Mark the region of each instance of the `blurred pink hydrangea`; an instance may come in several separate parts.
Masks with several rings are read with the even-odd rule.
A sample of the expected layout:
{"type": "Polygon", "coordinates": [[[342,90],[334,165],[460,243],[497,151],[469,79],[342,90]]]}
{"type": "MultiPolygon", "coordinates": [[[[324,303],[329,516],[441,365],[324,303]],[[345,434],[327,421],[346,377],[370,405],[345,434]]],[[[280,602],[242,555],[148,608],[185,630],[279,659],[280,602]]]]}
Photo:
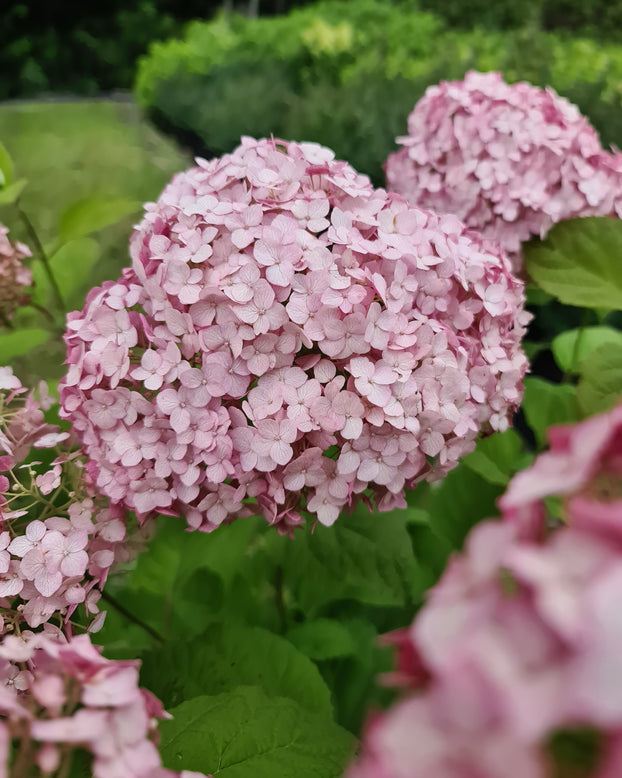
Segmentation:
{"type": "Polygon", "coordinates": [[[408,118],[408,135],[396,139],[404,148],[390,155],[385,164],[388,189],[399,193],[415,205],[442,213],[453,213],[468,226],[482,232],[485,237],[498,240],[509,254],[516,269],[522,266],[521,243],[535,236],[543,237],[555,222],[573,217],[622,215],[622,155],[603,151],[597,133],[576,107],[550,89],[543,90],[525,83],[506,84],[499,72],[481,73],[470,71],[462,81],[445,82],[429,87],[408,118]]]}
{"type": "MultiPolygon", "coordinates": [[[[34,391],[27,392],[9,367],[0,367],[0,633],[17,631],[24,621],[33,629],[53,619],[62,624],[69,618],[78,605],[83,605],[91,617],[99,613],[98,603],[101,589],[113,564],[130,560],[133,550],[138,551],[137,537],[128,537],[127,515],[122,509],[97,493],[88,468],[69,433],[46,421],[44,413],[55,403],[42,382],[38,400],[34,391]],[[55,451],[55,456],[49,457],[48,450],[55,451]]],[[[102,614],[93,621],[92,630],[101,622],[102,614]]]]}
{"type": "Polygon", "coordinates": [[[167,717],[159,701],[148,691],[138,687],[138,662],[107,660],[85,634],[68,639],[50,628],[44,633],[4,637],[0,644],[0,776],[8,776],[9,756],[13,752],[11,776],[42,775],[67,775],[76,749],[82,748],[93,758],[88,774],[96,778],[205,778],[202,774],[186,771],[179,773],[162,768],[158,751],[156,720],[167,717]]]}
{"type": "Polygon", "coordinates": [[[520,345],[526,322],[522,284],[511,275],[506,257],[488,249],[453,216],[441,217],[409,206],[402,198],[377,189],[329,150],[316,145],[247,139],[232,153],[176,176],[155,204],[149,204],[131,242],[132,265],[117,282],[92,290],[83,311],[69,315],[67,336],[69,370],[60,393],[65,417],[72,421],[95,467],[98,487],[112,500],[135,510],[141,518],[155,511],[185,516],[190,527],[209,531],[240,516],[259,512],[288,533],[309,514],[328,526],[360,496],[383,510],[405,505],[402,489],[442,476],[473,446],[479,430],[503,430],[520,399],[527,362],[520,345]]]}
{"type": "Polygon", "coordinates": [[[622,631],[620,627],[620,603],[622,599],[622,407],[577,425],[551,430],[551,451],[538,458],[532,467],[516,476],[501,502],[505,521],[481,524],[470,534],[464,554],[453,559],[411,628],[394,638],[400,646],[398,678],[412,689],[408,697],[369,725],[362,760],[348,772],[348,778],[498,778],[509,773],[514,778],[548,778],[576,775],[582,778],[614,778],[622,774],[622,631]],[[542,499],[563,496],[553,515],[549,515],[542,499]],[[573,763],[564,763],[564,744],[572,746],[573,763]],[[573,772],[582,763],[583,771],[573,772]]]}
{"type": "Polygon", "coordinates": [[[28,301],[27,287],[32,286],[32,276],[30,270],[23,264],[23,260],[31,256],[31,252],[27,246],[19,242],[11,243],[8,237],[8,229],[0,223],[0,316],[9,322],[17,308],[28,301]]]}

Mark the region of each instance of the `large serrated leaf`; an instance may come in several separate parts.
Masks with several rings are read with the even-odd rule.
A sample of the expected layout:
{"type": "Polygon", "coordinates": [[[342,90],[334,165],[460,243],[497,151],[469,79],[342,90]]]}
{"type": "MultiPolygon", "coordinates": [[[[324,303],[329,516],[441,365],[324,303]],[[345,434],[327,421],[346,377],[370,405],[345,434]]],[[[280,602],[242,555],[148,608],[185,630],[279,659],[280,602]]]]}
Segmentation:
{"type": "Polygon", "coordinates": [[[416,565],[406,525],[406,511],[389,514],[370,513],[364,505],[349,516],[343,514],[332,528],[317,524],[312,532],[307,530],[296,535],[283,561],[285,584],[290,587],[302,609],[309,613],[314,612],[328,602],[349,599],[372,605],[387,606],[402,606],[410,602],[416,570],[416,565]]]}
{"type": "Polygon", "coordinates": [[[338,778],[353,755],[355,739],[325,714],[312,714],[290,699],[269,697],[255,687],[240,687],[233,691],[216,696],[200,696],[181,704],[170,712],[174,719],[160,723],[160,749],[164,764],[171,769],[199,771],[220,778],[338,778]]]}
{"type": "MultiPolygon", "coordinates": [[[[241,565],[251,537],[257,526],[252,519],[242,519],[227,527],[223,527],[212,533],[188,532],[183,519],[172,517],[160,517],[156,534],[150,541],[148,550],[139,556],[134,569],[125,578],[111,579],[106,591],[165,639],[182,634],[187,639],[204,631],[208,625],[218,620],[232,579],[241,565]]],[[[108,654],[117,657],[129,657],[132,647],[138,654],[154,644],[145,631],[120,614],[112,610],[99,636],[108,654]]]]}
{"type": "Polygon", "coordinates": [[[556,224],[543,241],[532,241],[524,246],[527,271],[533,280],[545,291],[553,295],[566,304],[598,309],[622,309],[622,273],[620,269],[620,258],[622,254],[622,220],[606,217],[589,217],[569,220],[556,224]]]}
{"type": "Polygon", "coordinates": [[[189,641],[176,642],[144,656],[140,680],[169,707],[200,695],[213,695],[232,690],[241,685],[259,686],[269,696],[287,697],[297,702],[301,707],[311,711],[332,711],[330,692],[313,662],[284,638],[259,627],[220,624],[211,628],[199,638],[189,641]],[[168,672],[161,673],[164,666],[168,672]]]}
{"type": "Polygon", "coordinates": [[[577,396],[579,404],[584,413],[588,415],[610,410],[622,401],[622,345],[606,344],[597,349],[587,358],[580,365],[581,378],[577,388],[577,396]]]}
{"type": "Polygon", "coordinates": [[[481,439],[472,453],[464,457],[462,462],[490,483],[501,485],[506,485],[514,473],[519,469],[522,450],[522,442],[520,437],[514,429],[509,429],[502,433],[496,433],[489,437],[481,439]]]}
{"type": "Polygon", "coordinates": [[[574,373],[578,372],[580,364],[597,349],[606,344],[622,346],[622,331],[606,326],[593,326],[569,330],[562,333],[553,339],[551,346],[556,362],[563,371],[574,373]]]}
{"type": "Polygon", "coordinates": [[[576,387],[566,384],[555,384],[540,378],[530,376],[525,379],[525,392],[522,406],[526,419],[536,438],[538,444],[541,448],[546,445],[548,428],[555,425],[578,421],[581,415],[576,396],[576,387]]]}
{"type": "Polygon", "coordinates": [[[462,463],[431,490],[428,508],[430,516],[430,527],[449,542],[453,550],[460,549],[469,531],[479,522],[497,514],[496,501],[503,491],[501,486],[491,483],[472,470],[466,464],[462,463]]]}
{"type": "Polygon", "coordinates": [[[357,653],[357,646],[350,631],[341,623],[333,619],[322,618],[308,621],[294,626],[287,632],[287,637],[299,650],[312,659],[319,661],[352,656],[357,653]]]}

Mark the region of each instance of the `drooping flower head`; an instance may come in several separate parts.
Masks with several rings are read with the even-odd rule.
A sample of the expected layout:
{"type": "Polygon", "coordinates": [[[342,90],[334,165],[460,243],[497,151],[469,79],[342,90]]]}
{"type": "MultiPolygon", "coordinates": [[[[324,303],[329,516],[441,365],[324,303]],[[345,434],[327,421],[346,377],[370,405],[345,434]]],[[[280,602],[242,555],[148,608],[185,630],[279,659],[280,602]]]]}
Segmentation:
{"type": "Polygon", "coordinates": [[[472,445],[480,429],[504,429],[520,396],[526,360],[520,347],[525,321],[522,284],[512,277],[507,259],[467,231],[458,220],[409,207],[403,199],[379,189],[324,147],[271,140],[245,139],[236,151],[176,176],[155,204],[150,204],[131,241],[132,266],[121,278],[89,293],[84,311],[69,316],[67,336],[69,370],[60,394],[65,416],[74,424],[95,467],[99,489],[144,517],[154,511],[185,515],[191,527],[210,530],[241,515],[258,512],[287,532],[309,514],[330,525],[342,509],[361,497],[385,509],[404,504],[403,489],[445,474],[472,445]]]}
{"type": "Polygon", "coordinates": [[[485,237],[499,240],[509,254],[516,270],[522,266],[521,243],[534,236],[543,237],[555,222],[575,217],[622,215],[622,167],[620,155],[602,150],[597,132],[573,105],[549,88],[545,90],[524,83],[506,84],[499,72],[481,73],[470,71],[462,81],[445,82],[429,87],[408,118],[408,135],[396,139],[404,148],[389,156],[385,165],[388,189],[400,193],[415,205],[442,213],[453,213],[468,226],[482,232],[485,237]]]}
{"type": "Polygon", "coordinates": [[[30,270],[23,264],[23,260],[31,256],[31,252],[27,246],[19,242],[11,243],[8,237],[8,229],[0,223],[0,314],[6,321],[10,321],[16,309],[28,300],[27,287],[32,286],[32,276],[30,270]]]}
{"type": "Polygon", "coordinates": [[[138,662],[105,659],[86,634],[67,639],[50,628],[46,633],[3,636],[0,644],[0,775],[8,775],[10,754],[13,774],[18,775],[68,775],[71,764],[76,769],[78,765],[73,758],[82,750],[81,762],[84,770],[95,778],[205,778],[202,774],[186,771],[179,773],[163,769],[157,747],[156,719],[168,717],[159,701],[148,691],[138,686],[138,662]]]}
{"type": "Polygon", "coordinates": [[[551,430],[551,450],[514,478],[501,502],[505,521],[480,524],[469,536],[464,554],[453,559],[412,626],[399,637],[401,666],[396,677],[412,689],[405,699],[369,724],[363,758],[348,774],[348,778],[417,778],[432,775],[442,778],[496,778],[510,771],[513,778],[548,778],[575,775],[585,778],[614,778],[622,773],[622,635],[619,604],[622,597],[622,407],[576,425],[551,430]]]}

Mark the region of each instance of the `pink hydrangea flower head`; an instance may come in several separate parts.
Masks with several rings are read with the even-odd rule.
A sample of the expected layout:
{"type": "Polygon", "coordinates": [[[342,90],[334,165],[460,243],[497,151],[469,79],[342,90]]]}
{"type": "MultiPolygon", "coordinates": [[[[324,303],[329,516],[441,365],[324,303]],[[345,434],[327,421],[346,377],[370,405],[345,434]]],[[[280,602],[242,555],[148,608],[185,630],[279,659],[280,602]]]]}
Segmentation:
{"type": "Polygon", "coordinates": [[[98,493],[86,463],[70,434],[47,422],[44,413],[55,403],[47,394],[47,388],[28,392],[9,367],[0,368],[0,599],[1,633],[21,630],[25,623],[34,630],[51,621],[64,625],[77,607],[84,602],[90,616],[98,613],[97,601],[110,569],[115,563],[128,561],[132,551],[138,551],[137,541],[142,533],[130,534],[131,525],[126,511],[98,493]],[[40,461],[44,449],[53,450],[56,455],[48,465],[40,461]]]}
{"type": "Polygon", "coordinates": [[[400,197],[378,189],[327,149],[315,145],[245,138],[234,152],[177,175],[154,204],[150,204],[131,241],[132,265],[118,281],[91,291],[83,311],[69,316],[67,336],[69,371],[61,390],[64,415],[73,423],[96,470],[97,486],[110,498],[145,517],[159,510],[186,516],[191,527],[209,530],[257,510],[286,532],[308,514],[329,525],[362,495],[386,510],[404,504],[403,489],[443,475],[472,447],[480,430],[504,429],[521,396],[526,360],[520,346],[526,320],[522,284],[512,276],[507,259],[454,218],[412,208],[400,197]]]}
{"type": "Polygon", "coordinates": [[[0,223],[0,313],[5,319],[10,321],[16,309],[28,300],[27,287],[32,286],[32,276],[30,270],[24,265],[23,261],[32,255],[27,246],[19,242],[11,243],[8,237],[8,229],[0,223]]]}
{"type": "Polygon", "coordinates": [[[532,467],[516,475],[500,502],[506,518],[527,531],[545,520],[546,514],[543,508],[543,498],[559,497],[564,521],[571,526],[605,534],[622,542],[622,405],[610,411],[587,419],[579,424],[555,427],[548,430],[549,450],[540,455],[532,467]]]}
{"type": "Polygon", "coordinates": [[[68,639],[58,632],[4,636],[0,643],[0,711],[4,721],[0,726],[0,775],[7,775],[10,748],[22,754],[21,769],[24,776],[39,767],[43,774],[66,774],[75,749],[82,749],[92,757],[91,774],[96,778],[179,778],[186,776],[205,777],[198,773],[176,773],[162,768],[157,748],[157,720],[168,717],[159,701],[148,691],[138,687],[138,661],[107,660],[85,634],[68,639]],[[23,757],[30,757],[30,765],[23,757]]]}
{"type": "Polygon", "coordinates": [[[584,778],[611,778],[622,773],[622,635],[618,605],[622,596],[622,466],[622,418],[620,409],[550,431],[551,449],[514,478],[501,502],[505,520],[480,524],[470,533],[464,553],[453,558],[411,627],[390,638],[399,645],[399,667],[393,678],[409,690],[404,699],[369,723],[362,759],[348,772],[348,778],[415,778],[431,775],[452,778],[498,778],[510,764],[512,777],[543,778],[573,774],[578,762],[560,764],[561,754],[552,744],[572,740],[584,750],[584,778]],[[566,524],[548,513],[544,498],[558,497],[566,524]]]}
{"type": "Polygon", "coordinates": [[[412,203],[442,213],[452,213],[488,238],[499,240],[509,254],[516,270],[522,266],[521,243],[534,236],[543,237],[554,223],[571,217],[622,215],[622,167],[619,154],[612,154],[602,149],[597,133],[576,107],[549,88],[544,90],[525,83],[506,84],[499,72],[481,73],[470,71],[462,81],[445,82],[429,87],[408,118],[408,135],[396,139],[404,148],[389,156],[385,164],[388,189],[400,193],[412,203]]]}

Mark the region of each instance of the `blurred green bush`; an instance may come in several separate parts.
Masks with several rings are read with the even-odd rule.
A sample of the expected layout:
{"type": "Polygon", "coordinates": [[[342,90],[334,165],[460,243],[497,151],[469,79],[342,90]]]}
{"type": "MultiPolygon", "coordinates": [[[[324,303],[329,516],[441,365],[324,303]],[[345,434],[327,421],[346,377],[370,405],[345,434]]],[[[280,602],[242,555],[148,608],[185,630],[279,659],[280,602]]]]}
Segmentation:
{"type": "Polygon", "coordinates": [[[501,70],[509,81],[526,80],[539,85],[549,85],[578,105],[598,129],[605,144],[622,140],[622,49],[616,45],[544,31],[532,26],[503,31],[477,29],[467,32],[447,28],[439,16],[413,9],[413,3],[382,0],[327,0],[281,17],[254,19],[237,16],[223,16],[210,23],[191,22],[183,39],[153,44],[149,55],[140,61],[136,87],[137,99],[161,128],[174,134],[198,153],[209,156],[231,151],[242,135],[265,136],[270,134],[287,139],[312,140],[328,145],[379,184],[383,179],[381,164],[395,147],[394,138],[406,132],[406,117],[427,86],[443,79],[461,78],[468,69],[501,70]]]}
{"type": "Polygon", "coordinates": [[[476,26],[491,29],[503,29],[523,27],[526,22],[535,24],[544,30],[566,30],[606,40],[622,40],[622,0],[494,0],[468,0],[420,0],[421,8],[435,12],[453,27],[469,30],[476,26]]]}
{"type": "MultiPolygon", "coordinates": [[[[58,0],[4,0],[1,4],[2,46],[0,50],[0,100],[56,92],[86,95],[96,95],[106,91],[132,88],[137,57],[145,53],[149,44],[182,33],[183,25],[190,19],[208,19],[224,7],[247,10],[254,4],[248,0],[98,0],[58,0]]],[[[253,5],[262,14],[283,12],[309,0],[261,0],[253,5]]]]}

